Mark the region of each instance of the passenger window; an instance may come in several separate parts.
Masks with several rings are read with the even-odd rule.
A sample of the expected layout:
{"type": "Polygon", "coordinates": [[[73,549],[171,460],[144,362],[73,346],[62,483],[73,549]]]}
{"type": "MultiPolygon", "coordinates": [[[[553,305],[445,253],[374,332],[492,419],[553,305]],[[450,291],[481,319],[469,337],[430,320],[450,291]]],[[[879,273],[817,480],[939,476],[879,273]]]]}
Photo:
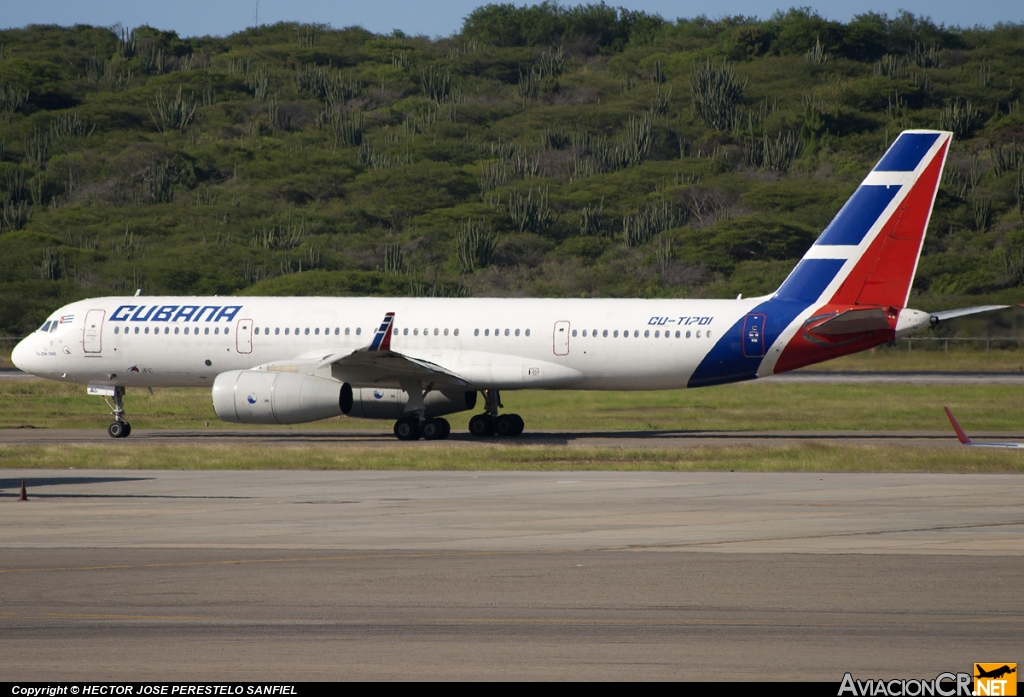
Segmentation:
{"type": "Polygon", "coordinates": [[[711,338],[711,334],[710,330],[706,332],[706,338],[711,338]]]}
{"type": "Polygon", "coordinates": [[[485,329],[484,332],[484,337],[489,336],[489,329],[485,329]]]}
{"type": "Polygon", "coordinates": [[[119,334],[119,327],[115,327],[114,330],[114,334],[119,334]]]}
{"type": "Polygon", "coordinates": [[[649,330],[645,330],[644,334],[644,338],[649,338],[650,334],[649,330]]]}
{"type": "Polygon", "coordinates": [[[288,328],[286,327],[284,332],[286,336],[290,335],[290,328],[288,328]]]}
{"type": "MultiPolygon", "coordinates": [[[[515,331],[515,335],[517,338],[520,334],[520,329],[517,328],[515,331]]],[[[575,329],[574,331],[574,336],[575,334],[575,329]]]]}
{"type": "Polygon", "coordinates": [[[139,334],[140,329],[139,328],[137,325],[134,329],[134,332],[136,335],[139,334]]]}
{"type": "Polygon", "coordinates": [[[357,336],[361,334],[361,328],[359,327],[357,327],[355,332],[357,336]]]}
{"type": "Polygon", "coordinates": [[[308,336],[310,334],[310,330],[307,326],[304,331],[304,335],[308,336]]]}
{"type": "Polygon", "coordinates": [[[217,335],[219,334],[219,328],[215,328],[214,334],[217,335]]]}
{"type": "Polygon", "coordinates": [[[260,331],[259,327],[255,327],[254,329],[254,333],[257,335],[261,334],[260,333],[260,331]]]}
{"type": "Polygon", "coordinates": [[[618,330],[614,330],[613,334],[613,338],[617,338],[619,336],[619,332],[618,330]]]}
{"type": "MultiPolygon", "coordinates": [[[[688,330],[687,329],[685,336],[687,339],[691,338],[691,332],[688,330]]],[[[678,330],[677,333],[677,339],[679,335],[679,334],[678,330]]]]}
{"type": "Polygon", "coordinates": [[[602,335],[605,338],[609,337],[608,336],[608,330],[603,330],[602,335]]]}
{"type": "Polygon", "coordinates": [[[445,337],[449,335],[449,329],[447,328],[445,328],[443,333],[445,337]]]}
{"type": "Polygon", "coordinates": [[[414,328],[413,330],[413,334],[414,336],[418,336],[419,335],[419,331],[418,328],[414,328]]]}
{"type": "Polygon", "coordinates": [[[696,338],[701,338],[701,332],[702,331],[698,330],[696,332],[696,338]]]}
{"type": "Polygon", "coordinates": [[[639,338],[639,330],[634,330],[634,338],[639,338]]]}
{"type": "Polygon", "coordinates": [[[335,336],[336,336],[340,334],[340,328],[336,327],[334,331],[335,336]]]}
{"type": "Polygon", "coordinates": [[[229,328],[225,328],[224,334],[226,335],[229,334],[229,328]]]}
{"type": "Polygon", "coordinates": [[[170,333],[169,327],[165,327],[164,329],[164,333],[165,335],[170,333]]]}
{"type": "Polygon", "coordinates": [[[454,336],[459,336],[459,330],[460,329],[456,328],[454,330],[454,336]]]}
{"type": "Polygon", "coordinates": [[[350,328],[346,327],[344,333],[347,337],[350,333],[350,328]]]}
{"type": "Polygon", "coordinates": [[[525,336],[529,337],[530,335],[530,329],[526,329],[525,332],[525,336]]]}
{"type": "MultiPolygon", "coordinates": [[[[314,334],[318,336],[320,334],[320,330],[318,326],[317,328],[315,328],[314,334]]],[[[308,328],[307,330],[307,335],[308,333],[308,328]]]]}
{"type": "Polygon", "coordinates": [[[186,326],[184,329],[184,334],[187,335],[189,334],[189,327],[186,326]]]}
{"type": "Polygon", "coordinates": [[[479,333],[480,331],[477,327],[474,331],[474,336],[479,336],[479,333]]]}
{"type": "Polygon", "coordinates": [[[176,327],[174,329],[174,334],[177,335],[179,334],[179,329],[180,328],[176,327]]]}
{"type": "Polygon", "coordinates": [[[587,337],[587,330],[583,330],[582,333],[582,335],[584,338],[587,337]]]}
{"type": "MultiPolygon", "coordinates": [[[[660,332],[661,331],[657,330],[655,332],[655,338],[660,338],[660,332]]],[[[645,335],[646,337],[646,334],[645,335]]]]}
{"type": "Polygon", "coordinates": [[[435,335],[433,336],[438,336],[439,334],[439,330],[438,328],[434,328],[433,334],[435,335]]]}
{"type": "Polygon", "coordinates": [[[577,332],[576,330],[572,330],[571,335],[572,337],[576,337],[577,336],[577,332]]]}

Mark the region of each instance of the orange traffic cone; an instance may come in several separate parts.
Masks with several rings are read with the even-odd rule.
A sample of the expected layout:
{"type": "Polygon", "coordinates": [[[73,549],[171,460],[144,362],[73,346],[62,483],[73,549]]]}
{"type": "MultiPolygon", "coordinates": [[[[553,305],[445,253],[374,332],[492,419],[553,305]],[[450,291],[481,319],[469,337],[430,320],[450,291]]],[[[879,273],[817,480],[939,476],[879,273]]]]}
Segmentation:
{"type": "Polygon", "coordinates": [[[18,501],[28,501],[27,497],[25,484],[25,480],[22,480],[20,495],[18,501]]]}

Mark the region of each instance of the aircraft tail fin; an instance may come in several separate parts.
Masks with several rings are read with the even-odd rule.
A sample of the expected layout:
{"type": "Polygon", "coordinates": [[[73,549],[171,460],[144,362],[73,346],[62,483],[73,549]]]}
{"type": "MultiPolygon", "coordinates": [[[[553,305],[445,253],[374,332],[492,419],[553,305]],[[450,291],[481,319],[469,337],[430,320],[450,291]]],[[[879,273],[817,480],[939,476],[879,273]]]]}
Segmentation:
{"type": "Polygon", "coordinates": [[[836,305],[904,308],[906,304],[952,136],[951,132],[916,130],[901,133],[774,295],[777,299],[836,305]]]}

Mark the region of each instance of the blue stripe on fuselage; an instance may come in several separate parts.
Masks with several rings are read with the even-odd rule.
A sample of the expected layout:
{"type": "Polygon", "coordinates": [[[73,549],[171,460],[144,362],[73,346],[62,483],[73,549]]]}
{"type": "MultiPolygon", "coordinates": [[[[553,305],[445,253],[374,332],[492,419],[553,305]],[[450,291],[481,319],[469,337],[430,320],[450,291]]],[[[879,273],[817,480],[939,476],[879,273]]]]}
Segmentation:
{"type": "MultiPolygon", "coordinates": [[[[812,304],[819,301],[822,293],[828,286],[845,263],[844,259],[803,259],[772,298],[750,310],[747,314],[765,314],[764,340],[765,354],[771,349],[778,338],[799,314],[812,304]]],[[[718,341],[696,369],[688,382],[688,387],[699,387],[755,379],[763,357],[747,357],[743,351],[743,336],[744,316],[739,319],[718,341]]]]}

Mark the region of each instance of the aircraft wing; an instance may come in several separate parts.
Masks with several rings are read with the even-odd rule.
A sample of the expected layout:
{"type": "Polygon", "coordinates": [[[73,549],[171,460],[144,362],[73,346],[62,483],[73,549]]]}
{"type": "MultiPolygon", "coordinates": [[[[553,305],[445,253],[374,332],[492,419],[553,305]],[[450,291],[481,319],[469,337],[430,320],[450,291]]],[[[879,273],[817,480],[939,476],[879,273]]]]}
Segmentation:
{"type": "Polygon", "coordinates": [[[468,381],[448,369],[424,359],[416,358],[391,350],[390,345],[394,313],[388,312],[369,346],[346,353],[336,353],[323,357],[317,368],[331,367],[332,377],[357,385],[378,385],[400,383],[404,380],[414,380],[448,386],[461,387],[467,385],[468,381]]]}
{"type": "Polygon", "coordinates": [[[1024,448],[1024,443],[994,442],[990,443],[986,442],[974,442],[967,435],[958,422],[952,414],[948,407],[944,407],[945,412],[960,442],[966,446],[1009,448],[1024,448]]]}

